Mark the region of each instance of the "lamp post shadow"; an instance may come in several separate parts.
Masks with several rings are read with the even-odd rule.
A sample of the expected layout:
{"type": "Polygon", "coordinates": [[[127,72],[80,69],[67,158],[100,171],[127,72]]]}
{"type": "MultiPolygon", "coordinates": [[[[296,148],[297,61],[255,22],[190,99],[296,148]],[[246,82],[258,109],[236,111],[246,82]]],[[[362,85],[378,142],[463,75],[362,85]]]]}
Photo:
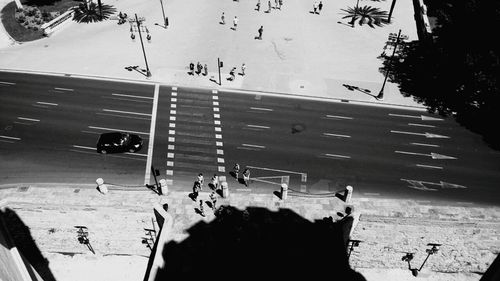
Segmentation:
{"type": "Polygon", "coordinates": [[[342,84],[342,86],[346,87],[348,90],[353,91],[355,90],[367,95],[375,98],[378,99],[376,95],[371,94],[371,90],[367,89],[361,88],[357,86],[346,84],[342,84]]]}

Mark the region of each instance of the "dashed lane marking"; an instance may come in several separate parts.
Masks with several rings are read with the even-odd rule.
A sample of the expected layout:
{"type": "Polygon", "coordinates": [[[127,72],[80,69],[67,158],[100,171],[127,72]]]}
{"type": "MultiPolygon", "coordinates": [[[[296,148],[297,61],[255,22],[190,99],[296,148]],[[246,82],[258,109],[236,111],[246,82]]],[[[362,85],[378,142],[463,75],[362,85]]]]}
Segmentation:
{"type": "Polygon", "coordinates": [[[151,114],[141,113],[125,111],[116,110],[108,109],[103,109],[104,112],[111,112],[116,113],[129,114],[133,115],[146,116],[150,117],[153,115],[151,114]]]}
{"type": "Polygon", "coordinates": [[[53,89],[61,91],[66,91],[73,92],[74,90],[75,89],[67,88],[62,88],[56,87],[53,89]]]}
{"type": "Polygon", "coordinates": [[[105,116],[109,116],[123,118],[131,119],[142,120],[151,120],[151,118],[145,117],[132,116],[122,115],[117,114],[105,113],[98,112],[95,114],[105,116]]]}
{"type": "Polygon", "coordinates": [[[345,138],[349,138],[352,136],[346,135],[337,134],[327,133],[323,133],[323,135],[331,137],[338,137],[345,138]]]}
{"type": "Polygon", "coordinates": [[[335,119],[342,119],[351,120],[354,118],[350,117],[343,116],[329,115],[325,115],[326,118],[335,119]]]}
{"type": "Polygon", "coordinates": [[[0,81],[0,85],[16,85],[16,83],[10,82],[0,81]]]}
{"type": "Polygon", "coordinates": [[[254,107],[250,107],[251,110],[266,111],[275,111],[272,109],[266,108],[254,107]]]}
{"type": "Polygon", "coordinates": [[[154,100],[154,97],[137,96],[135,95],[120,94],[112,93],[112,96],[126,97],[142,99],[147,99],[154,100]]]}
{"type": "Polygon", "coordinates": [[[16,117],[20,120],[30,121],[37,122],[41,121],[39,119],[35,119],[22,117],[16,117]]]}
{"type": "Polygon", "coordinates": [[[42,102],[36,102],[37,104],[46,105],[56,106],[59,104],[54,103],[42,102]]]}
{"type": "Polygon", "coordinates": [[[7,136],[0,135],[0,138],[12,140],[22,140],[20,138],[7,136]]]}
{"type": "Polygon", "coordinates": [[[173,88],[172,86],[172,91],[177,91],[178,88],[174,86],[173,88]]]}
{"type": "Polygon", "coordinates": [[[217,155],[224,155],[224,154],[223,150],[219,149],[217,149],[217,155]]]}
{"type": "Polygon", "coordinates": [[[338,158],[343,158],[348,159],[352,157],[343,155],[332,154],[322,154],[327,157],[338,158]]]}
{"type": "Polygon", "coordinates": [[[242,146],[247,147],[251,147],[255,148],[264,149],[267,147],[259,145],[247,144],[242,144],[242,146]]]}
{"type": "Polygon", "coordinates": [[[409,144],[420,146],[424,146],[435,147],[439,147],[439,145],[432,144],[418,143],[411,143],[409,144]]]}
{"type": "Polygon", "coordinates": [[[216,146],[221,147],[223,146],[223,142],[218,142],[217,140],[216,145],[216,146]]]}
{"type": "Polygon", "coordinates": [[[170,114],[175,115],[176,115],[176,110],[170,110],[170,114]]]}
{"type": "Polygon", "coordinates": [[[437,166],[426,165],[420,164],[416,164],[417,167],[425,168],[436,169],[443,169],[443,167],[437,166]]]}
{"type": "MultiPolygon", "coordinates": [[[[92,126],[88,126],[88,128],[93,129],[109,131],[120,131],[125,132],[138,134],[145,135],[149,135],[149,133],[144,132],[134,131],[122,129],[110,128],[102,127],[92,126]]],[[[153,118],[152,120],[154,120],[153,118]]]]}
{"type": "Polygon", "coordinates": [[[436,126],[424,124],[412,123],[408,123],[408,125],[412,126],[427,127],[431,128],[435,128],[436,126]]]}
{"type": "Polygon", "coordinates": [[[257,125],[247,124],[247,127],[253,128],[264,129],[270,129],[270,127],[266,126],[257,125]]]}

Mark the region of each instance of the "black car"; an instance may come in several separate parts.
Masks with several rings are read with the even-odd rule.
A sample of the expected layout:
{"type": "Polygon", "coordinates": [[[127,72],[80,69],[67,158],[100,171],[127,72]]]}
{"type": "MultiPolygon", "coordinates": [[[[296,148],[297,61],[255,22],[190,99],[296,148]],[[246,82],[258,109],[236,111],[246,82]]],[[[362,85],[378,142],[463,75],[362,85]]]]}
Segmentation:
{"type": "Polygon", "coordinates": [[[103,154],[109,153],[132,152],[136,152],[141,149],[143,144],[143,140],[137,135],[128,133],[120,132],[114,132],[108,133],[101,134],[99,139],[97,143],[97,152],[103,154]]]}

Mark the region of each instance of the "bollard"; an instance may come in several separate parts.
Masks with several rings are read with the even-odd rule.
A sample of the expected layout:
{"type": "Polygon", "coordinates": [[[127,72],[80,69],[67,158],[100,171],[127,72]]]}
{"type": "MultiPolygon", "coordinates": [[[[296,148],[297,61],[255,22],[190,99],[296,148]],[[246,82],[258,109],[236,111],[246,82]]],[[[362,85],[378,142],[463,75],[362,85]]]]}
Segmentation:
{"type": "Polygon", "coordinates": [[[286,183],[282,183],[281,186],[281,200],[286,200],[287,196],[287,193],[288,187],[286,183]]]}
{"type": "Polygon", "coordinates": [[[167,183],[165,179],[161,179],[159,182],[160,184],[158,188],[158,191],[159,195],[162,195],[168,192],[168,187],[167,183]]]}
{"type": "Polygon", "coordinates": [[[351,186],[347,186],[344,194],[344,200],[346,203],[350,203],[352,195],[353,189],[353,187],[351,186]]]}
{"type": "Polygon", "coordinates": [[[108,192],[108,188],[107,187],[105,183],[104,185],[104,180],[102,178],[98,178],[96,181],[96,182],[98,186],[98,191],[103,194],[106,194],[108,192]]]}
{"type": "Polygon", "coordinates": [[[223,181],[221,184],[222,188],[222,197],[224,198],[228,198],[229,196],[229,191],[227,182],[223,181]]]}

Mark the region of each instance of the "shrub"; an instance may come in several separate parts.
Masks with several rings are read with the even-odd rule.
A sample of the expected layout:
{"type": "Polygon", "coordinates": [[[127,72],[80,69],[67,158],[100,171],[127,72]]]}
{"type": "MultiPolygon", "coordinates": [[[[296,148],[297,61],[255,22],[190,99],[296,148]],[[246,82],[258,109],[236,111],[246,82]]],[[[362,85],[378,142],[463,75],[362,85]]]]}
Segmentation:
{"type": "Polygon", "coordinates": [[[26,19],[26,18],[23,14],[21,17],[20,15],[17,19],[19,23],[23,23],[26,19]]]}

